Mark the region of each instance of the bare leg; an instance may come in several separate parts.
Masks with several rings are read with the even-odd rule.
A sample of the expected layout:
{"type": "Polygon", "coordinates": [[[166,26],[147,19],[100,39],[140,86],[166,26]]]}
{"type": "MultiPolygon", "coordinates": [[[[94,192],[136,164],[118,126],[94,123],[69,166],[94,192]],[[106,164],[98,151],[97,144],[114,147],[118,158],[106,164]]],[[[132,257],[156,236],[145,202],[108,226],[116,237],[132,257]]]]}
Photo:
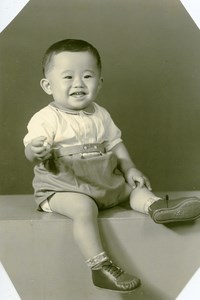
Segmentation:
{"type": "Polygon", "coordinates": [[[98,209],[96,204],[93,199],[86,195],[77,193],[65,192],[56,193],[50,200],[49,205],[53,211],[66,216],[73,220],[73,229],[74,237],[80,249],[86,260],[90,258],[95,256],[104,251],[100,238],[97,218],[98,214],[98,209]]]}
{"type": "Polygon", "coordinates": [[[120,268],[112,263],[107,256],[104,251],[99,233],[98,222],[97,223],[98,209],[94,201],[88,196],[83,194],[67,192],[62,192],[60,193],[56,193],[49,201],[50,208],[55,212],[67,216],[73,220],[73,227],[74,237],[80,249],[92,271],[92,278],[94,285],[98,287],[121,292],[129,292],[140,286],[140,281],[137,277],[127,274],[120,268]]]}

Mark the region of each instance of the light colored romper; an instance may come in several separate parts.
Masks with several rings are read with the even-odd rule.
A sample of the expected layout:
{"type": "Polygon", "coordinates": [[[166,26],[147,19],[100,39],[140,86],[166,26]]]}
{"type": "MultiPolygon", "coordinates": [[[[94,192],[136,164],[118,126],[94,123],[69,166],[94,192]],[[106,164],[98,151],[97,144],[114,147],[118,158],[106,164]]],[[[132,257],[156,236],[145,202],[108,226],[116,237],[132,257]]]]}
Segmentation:
{"type": "Polygon", "coordinates": [[[121,136],[121,131],[117,128],[106,109],[93,102],[86,110],[78,111],[60,109],[54,101],[46,107],[37,112],[31,119],[28,125],[28,132],[24,139],[24,146],[28,145],[32,139],[41,136],[45,136],[49,145],[51,145],[52,151],[52,158],[46,161],[38,163],[34,168],[34,175],[33,183],[35,198],[38,208],[41,209],[40,205],[49,199],[54,193],[61,192],[75,192],[85,194],[94,199],[100,209],[108,208],[116,205],[126,200],[131,192],[131,188],[125,181],[123,176],[117,168],[117,158],[112,152],[112,148],[122,141],[121,136]]]}

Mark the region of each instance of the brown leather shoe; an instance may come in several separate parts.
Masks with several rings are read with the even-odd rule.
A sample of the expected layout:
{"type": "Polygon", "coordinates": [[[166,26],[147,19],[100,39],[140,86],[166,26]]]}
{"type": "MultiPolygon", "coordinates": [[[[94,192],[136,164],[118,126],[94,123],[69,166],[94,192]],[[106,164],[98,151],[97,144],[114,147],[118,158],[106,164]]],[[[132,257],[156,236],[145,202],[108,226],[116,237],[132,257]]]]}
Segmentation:
{"type": "Polygon", "coordinates": [[[110,261],[106,261],[106,262],[102,264],[101,268],[96,270],[92,270],[92,276],[93,282],[95,286],[101,288],[125,293],[133,291],[135,289],[141,285],[140,280],[137,278],[124,272],[122,269],[115,265],[110,261]]]}
{"type": "Polygon", "coordinates": [[[182,222],[194,220],[200,217],[200,199],[197,197],[182,197],[184,198],[174,199],[170,200],[166,199],[159,200],[155,202],[149,206],[149,214],[154,221],[154,222],[162,224],[163,223],[178,222],[182,222]]]}

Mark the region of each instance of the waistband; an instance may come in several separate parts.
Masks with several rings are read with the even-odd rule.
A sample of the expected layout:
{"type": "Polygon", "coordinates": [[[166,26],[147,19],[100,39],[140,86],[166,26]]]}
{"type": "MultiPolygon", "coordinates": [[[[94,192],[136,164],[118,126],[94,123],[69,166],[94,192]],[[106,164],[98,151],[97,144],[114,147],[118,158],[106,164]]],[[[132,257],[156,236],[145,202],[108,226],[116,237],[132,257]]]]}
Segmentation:
{"type": "Polygon", "coordinates": [[[58,148],[60,149],[54,149],[54,154],[56,158],[73,155],[79,154],[84,157],[84,156],[91,155],[100,155],[106,152],[106,150],[103,143],[102,144],[98,143],[92,143],[90,144],[85,144],[73,146],[58,148]]]}

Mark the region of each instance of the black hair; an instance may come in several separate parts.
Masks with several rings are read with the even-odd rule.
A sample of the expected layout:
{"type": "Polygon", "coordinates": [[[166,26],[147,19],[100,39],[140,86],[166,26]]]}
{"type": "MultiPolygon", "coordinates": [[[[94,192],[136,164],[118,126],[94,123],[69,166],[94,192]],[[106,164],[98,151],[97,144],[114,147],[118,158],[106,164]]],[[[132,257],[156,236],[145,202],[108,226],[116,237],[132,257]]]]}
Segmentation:
{"type": "Polygon", "coordinates": [[[101,60],[98,50],[92,45],[89,43],[83,40],[75,39],[66,39],[57,42],[50,46],[45,53],[42,63],[44,77],[45,75],[51,60],[54,55],[64,51],[75,52],[89,51],[96,59],[97,61],[97,65],[100,71],[102,67],[101,60]]]}

